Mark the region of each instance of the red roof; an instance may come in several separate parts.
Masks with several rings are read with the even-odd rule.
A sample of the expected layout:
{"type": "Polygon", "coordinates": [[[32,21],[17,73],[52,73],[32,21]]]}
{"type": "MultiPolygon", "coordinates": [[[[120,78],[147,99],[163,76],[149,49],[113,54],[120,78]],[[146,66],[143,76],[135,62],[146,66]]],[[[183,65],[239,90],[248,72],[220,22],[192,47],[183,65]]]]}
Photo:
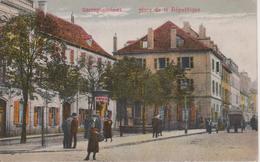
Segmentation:
{"type": "Polygon", "coordinates": [[[182,29],[173,23],[169,21],[168,21],[156,29],[154,31],[154,47],[153,49],[143,48],[141,46],[141,41],[146,41],[147,39],[147,35],[138,40],[134,43],[127,46],[117,51],[116,54],[133,53],[137,53],[156,52],[164,52],[176,50],[182,51],[180,50],[207,50],[211,48],[209,48],[195,38],[191,36],[182,29]],[[184,45],[181,47],[177,47],[176,49],[172,49],[170,46],[171,43],[170,38],[170,33],[171,29],[176,29],[177,33],[177,37],[178,36],[184,40],[184,45]]]}
{"type": "Polygon", "coordinates": [[[63,40],[75,46],[77,46],[106,57],[108,57],[114,59],[114,57],[108,53],[93,39],[92,40],[92,45],[90,46],[86,41],[92,38],[92,36],[86,32],[83,28],[78,25],[72,23],[58,17],[51,14],[47,13],[45,17],[43,12],[38,10],[37,13],[37,18],[42,26],[43,26],[42,30],[47,33],[53,36],[63,40]]]}

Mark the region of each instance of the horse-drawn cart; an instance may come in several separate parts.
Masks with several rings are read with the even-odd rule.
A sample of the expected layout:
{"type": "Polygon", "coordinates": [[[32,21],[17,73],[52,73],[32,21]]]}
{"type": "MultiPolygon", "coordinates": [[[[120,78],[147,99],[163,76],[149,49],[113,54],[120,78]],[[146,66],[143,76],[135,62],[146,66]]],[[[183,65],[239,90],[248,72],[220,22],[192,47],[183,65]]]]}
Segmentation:
{"type": "Polygon", "coordinates": [[[242,111],[237,109],[232,109],[234,110],[229,110],[227,118],[227,122],[226,125],[228,134],[233,127],[234,131],[234,132],[238,132],[238,128],[242,129],[241,130],[242,133],[244,129],[244,122],[243,113],[242,111]]]}

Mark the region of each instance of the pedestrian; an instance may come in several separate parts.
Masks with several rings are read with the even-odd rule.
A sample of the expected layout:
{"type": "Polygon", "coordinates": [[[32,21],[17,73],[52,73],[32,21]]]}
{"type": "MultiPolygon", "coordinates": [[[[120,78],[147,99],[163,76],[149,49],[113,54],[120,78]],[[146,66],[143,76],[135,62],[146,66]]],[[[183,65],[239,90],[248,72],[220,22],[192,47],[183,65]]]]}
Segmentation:
{"type": "Polygon", "coordinates": [[[163,123],[162,119],[158,118],[158,137],[159,135],[162,136],[163,124],[163,123]]]}
{"type": "Polygon", "coordinates": [[[74,140],[73,147],[74,148],[76,148],[77,142],[77,138],[78,124],[77,114],[75,113],[73,113],[72,116],[73,118],[71,122],[71,139],[70,137],[71,143],[71,147],[72,145],[72,138],[74,140]]]}
{"type": "Polygon", "coordinates": [[[257,120],[255,115],[253,115],[250,121],[250,123],[252,130],[256,130],[257,132],[257,120]]]}
{"type": "Polygon", "coordinates": [[[88,142],[87,155],[85,159],[83,160],[89,160],[90,153],[92,152],[93,154],[93,160],[96,160],[96,153],[100,152],[99,151],[99,141],[98,137],[99,135],[99,131],[98,129],[94,127],[94,123],[92,127],[90,130],[90,134],[88,142]]]}
{"type": "Polygon", "coordinates": [[[66,120],[67,130],[68,137],[67,135],[68,139],[67,137],[67,142],[66,143],[68,144],[67,148],[71,148],[71,123],[73,118],[71,117],[73,116],[69,116],[66,120]]]}
{"type": "Polygon", "coordinates": [[[91,118],[90,114],[89,116],[88,114],[87,116],[84,123],[84,128],[85,132],[84,133],[84,137],[85,139],[89,139],[90,130],[92,121],[91,118]]]}
{"type": "Polygon", "coordinates": [[[107,138],[110,138],[112,143],[112,123],[113,123],[111,119],[107,118],[104,120],[104,123],[103,128],[104,134],[105,142],[107,142],[107,138]]]}
{"type": "Polygon", "coordinates": [[[211,131],[211,123],[210,118],[206,118],[205,125],[206,123],[206,130],[210,135],[211,131]]]}
{"type": "Polygon", "coordinates": [[[68,127],[68,123],[67,120],[63,120],[62,127],[63,132],[64,136],[63,141],[63,148],[69,148],[69,144],[70,136],[69,138],[70,130],[68,127]]]}
{"type": "Polygon", "coordinates": [[[153,135],[153,139],[154,137],[157,138],[158,136],[158,130],[159,120],[158,115],[157,115],[153,117],[152,120],[153,135]]]}

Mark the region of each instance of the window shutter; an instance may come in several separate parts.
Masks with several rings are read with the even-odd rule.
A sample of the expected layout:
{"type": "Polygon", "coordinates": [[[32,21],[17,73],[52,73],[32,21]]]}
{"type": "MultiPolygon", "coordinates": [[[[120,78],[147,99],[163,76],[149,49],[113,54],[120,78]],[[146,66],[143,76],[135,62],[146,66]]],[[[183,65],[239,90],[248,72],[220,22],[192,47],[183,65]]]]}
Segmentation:
{"type": "Polygon", "coordinates": [[[170,66],[169,65],[169,58],[166,58],[166,67],[170,66]]]}
{"type": "Polygon", "coordinates": [[[37,127],[38,125],[38,109],[36,107],[34,110],[34,127],[37,127]]]}
{"type": "Polygon", "coordinates": [[[143,59],[143,66],[145,69],[146,65],[146,59],[143,59]]]}
{"type": "Polygon", "coordinates": [[[190,57],[190,68],[193,68],[193,57],[190,57]]]}
{"type": "Polygon", "coordinates": [[[14,104],[14,124],[19,124],[19,101],[15,101],[14,104]]]}
{"type": "Polygon", "coordinates": [[[56,125],[59,126],[60,121],[60,117],[59,110],[57,107],[56,112],[56,125]]]}
{"type": "Polygon", "coordinates": [[[157,69],[157,59],[154,59],[154,67],[156,71],[157,69]]]}
{"type": "Polygon", "coordinates": [[[180,57],[177,57],[177,66],[180,67],[181,67],[181,64],[180,57]]]}
{"type": "Polygon", "coordinates": [[[74,51],[75,50],[71,49],[70,54],[70,63],[73,64],[74,64],[74,51]]]}

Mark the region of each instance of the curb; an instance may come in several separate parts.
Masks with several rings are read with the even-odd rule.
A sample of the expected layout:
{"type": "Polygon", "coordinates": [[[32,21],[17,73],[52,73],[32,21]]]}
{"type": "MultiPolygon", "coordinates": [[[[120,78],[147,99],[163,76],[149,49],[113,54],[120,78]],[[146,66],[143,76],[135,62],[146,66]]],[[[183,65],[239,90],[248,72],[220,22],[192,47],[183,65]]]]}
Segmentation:
{"type": "MultiPolygon", "coordinates": [[[[166,140],[170,139],[183,137],[188,136],[203,134],[208,133],[204,131],[202,132],[200,132],[188,134],[184,134],[173,136],[158,138],[146,140],[144,140],[136,142],[131,142],[120,144],[115,145],[107,146],[100,147],[100,149],[110,149],[120,147],[135,145],[137,145],[145,143],[150,143],[150,142],[166,140]]],[[[22,150],[4,151],[0,151],[0,154],[13,154],[30,153],[41,153],[58,152],[67,152],[86,151],[86,149],[72,149],[54,150],[39,150],[33,149],[31,150],[22,150]]]]}

